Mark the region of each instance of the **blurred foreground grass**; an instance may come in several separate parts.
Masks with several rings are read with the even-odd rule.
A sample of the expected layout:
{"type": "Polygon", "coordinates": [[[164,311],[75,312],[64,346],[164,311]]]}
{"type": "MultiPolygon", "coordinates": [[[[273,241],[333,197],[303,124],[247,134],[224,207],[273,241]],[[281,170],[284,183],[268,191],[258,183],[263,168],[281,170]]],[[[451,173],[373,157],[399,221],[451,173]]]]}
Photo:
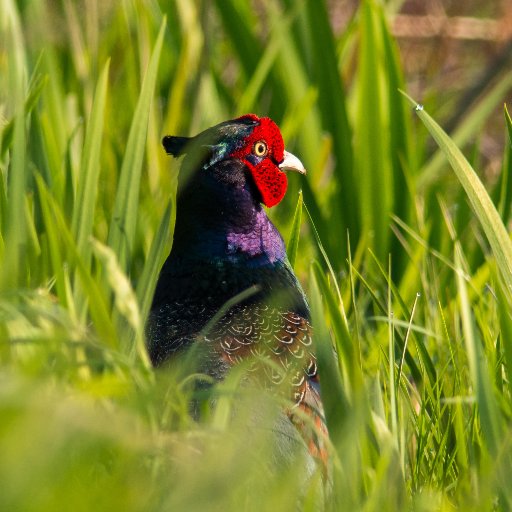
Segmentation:
{"type": "MultiPolygon", "coordinates": [[[[511,89],[512,76],[504,69],[447,138],[427,112],[443,95],[415,110],[397,90],[405,88],[395,42],[389,34],[385,9],[378,1],[365,0],[341,37],[334,37],[323,1],[271,0],[254,10],[250,1],[218,1],[62,2],[0,0],[0,367],[0,510],[285,510],[335,510],[510,510],[512,501],[508,475],[511,462],[512,252],[508,231],[512,191],[509,180],[512,163],[508,143],[499,180],[485,189],[478,177],[478,131],[511,89]],[[158,270],[171,245],[177,166],[159,147],[162,133],[188,134],[248,111],[271,116],[281,126],[288,148],[302,158],[309,172],[305,180],[292,179],[286,200],[270,213],[287,239],[301,188],[306,206],[295,265],[311,299],[333,462],[333,492],[323,501],[318,474],[308,479],[303,464],[267,471],[274,449],[270,432],[253,424],[254,412],[272,422],[275,399],[241,387],[238,371],[211,390],[216,406],[206,396],[200,422],[191,417],[188,405],[194,393],[193,361],[155,375],[145,354],[143,328],[158,270]],[[338,361],[332,360],[332,343],[339,353],[338,361]],[[440,147],[432,153],[430,134],[440,147]]],[[[504,129],[511,136],[512,125],[506,113],[504,129]]]]}

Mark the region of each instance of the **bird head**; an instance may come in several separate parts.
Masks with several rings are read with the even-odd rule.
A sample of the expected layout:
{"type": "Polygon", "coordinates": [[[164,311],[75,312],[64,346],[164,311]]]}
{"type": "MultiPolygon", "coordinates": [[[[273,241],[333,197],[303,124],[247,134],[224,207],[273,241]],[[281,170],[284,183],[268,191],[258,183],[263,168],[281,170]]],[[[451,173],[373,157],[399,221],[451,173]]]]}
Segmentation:
{"type": "MultiPolygon", "coordinates": [[[[253,114],[249,114],[219,124],[191,138],[185,137],[165,136],[162,141],[164,147],[167,153],[176,157],[187,154],[193,157],[192,167],[208,171],[216,164],[224,160],[236,160],[243,163],[259,193],[261,202],[268,207],[272,207],[281,201],[285,194],[287,187],[287,180],[286,171],[294,171],[305,174],[305,168],[298,158],[284,149],[284,142],[278,126],[268,117],[260,118],[253,114]]],[[[230,172],[228,166],[226,172],[230,172]]]]}

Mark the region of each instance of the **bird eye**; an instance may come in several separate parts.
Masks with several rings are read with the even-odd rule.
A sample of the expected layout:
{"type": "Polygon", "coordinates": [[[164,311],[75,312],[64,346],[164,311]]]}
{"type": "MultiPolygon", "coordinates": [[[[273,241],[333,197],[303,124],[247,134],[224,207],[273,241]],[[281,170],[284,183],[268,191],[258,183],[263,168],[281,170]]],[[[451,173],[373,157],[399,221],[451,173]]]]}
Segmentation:
{"type": "Polygon", "coordinates": [[[266,143],[263,141],[258,141],[254,144],[253,148],[253,152],[256,156],[261,157],[266,156],[268,152],[268,148],[266,143]]]}

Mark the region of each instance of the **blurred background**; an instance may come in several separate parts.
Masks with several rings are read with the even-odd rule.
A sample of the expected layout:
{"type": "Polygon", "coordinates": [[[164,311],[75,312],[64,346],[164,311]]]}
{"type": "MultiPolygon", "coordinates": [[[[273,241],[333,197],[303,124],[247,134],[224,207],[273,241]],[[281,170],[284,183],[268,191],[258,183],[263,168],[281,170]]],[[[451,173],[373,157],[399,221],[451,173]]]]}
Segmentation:
{"type": "MultiPolygon", "coordinates": [[[[390,29],[398,44],[408,91],[414,98],[432,97],[443,91],[443,99],[437,103],[438,115],[447,131],[452,130],[472,102],[489,87],[499,74],[511,64],[512,54],[512,5],[505,0],[494,0],[487,2],[470,1],[464,2],[435,0],[394,2],[394,12],[390,20],[390,29]]],[[[494,175],[499,171],[504,143],[499,108],[495,111],[498,115],[488,122],[483,135],[481,148],[488,172],[494,175]]],[[[332,25],[335,33],[340,33],[357,10],[359,2],[332,1],[328,3],[332,25]]]]}

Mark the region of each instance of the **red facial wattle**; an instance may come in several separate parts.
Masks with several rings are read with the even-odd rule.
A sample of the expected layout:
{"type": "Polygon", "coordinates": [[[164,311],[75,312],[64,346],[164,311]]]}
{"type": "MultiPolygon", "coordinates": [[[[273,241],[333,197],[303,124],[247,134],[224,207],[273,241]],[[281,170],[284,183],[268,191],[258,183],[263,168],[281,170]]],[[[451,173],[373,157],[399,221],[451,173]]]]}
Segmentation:
{"type": "Polygon", "coordinates": [[[256,185],[262,197],[262,201],[267,207],[271,207],[279,203],[283,198],[287,189],[287,175],[279,169],[277,165],[276,165],[268,159],[264,159],[262,162],[255,166],[249,163],[247,164],[250,170],[256,185]]]}
{"type": "Polygon", "coordinates": [[[282,136],[278,127],[270,118],[259,118],[253,114],[248,114],[239,119],[250,119],[258,122],[252,132],[244,141],[244,145],[229,155],[233,158],[244,160],[262,197],[262,201],[267,207],[271,207],[279,203],[285,195],[287,187],[287,175],[278,167],[284,158],[284,144],[282,136]],[[266,145],[268,149],[267,154],[256,164],[252,163],[248,158],[254,152],[254,147],[259,141],[263,141],[266,145]]]}

